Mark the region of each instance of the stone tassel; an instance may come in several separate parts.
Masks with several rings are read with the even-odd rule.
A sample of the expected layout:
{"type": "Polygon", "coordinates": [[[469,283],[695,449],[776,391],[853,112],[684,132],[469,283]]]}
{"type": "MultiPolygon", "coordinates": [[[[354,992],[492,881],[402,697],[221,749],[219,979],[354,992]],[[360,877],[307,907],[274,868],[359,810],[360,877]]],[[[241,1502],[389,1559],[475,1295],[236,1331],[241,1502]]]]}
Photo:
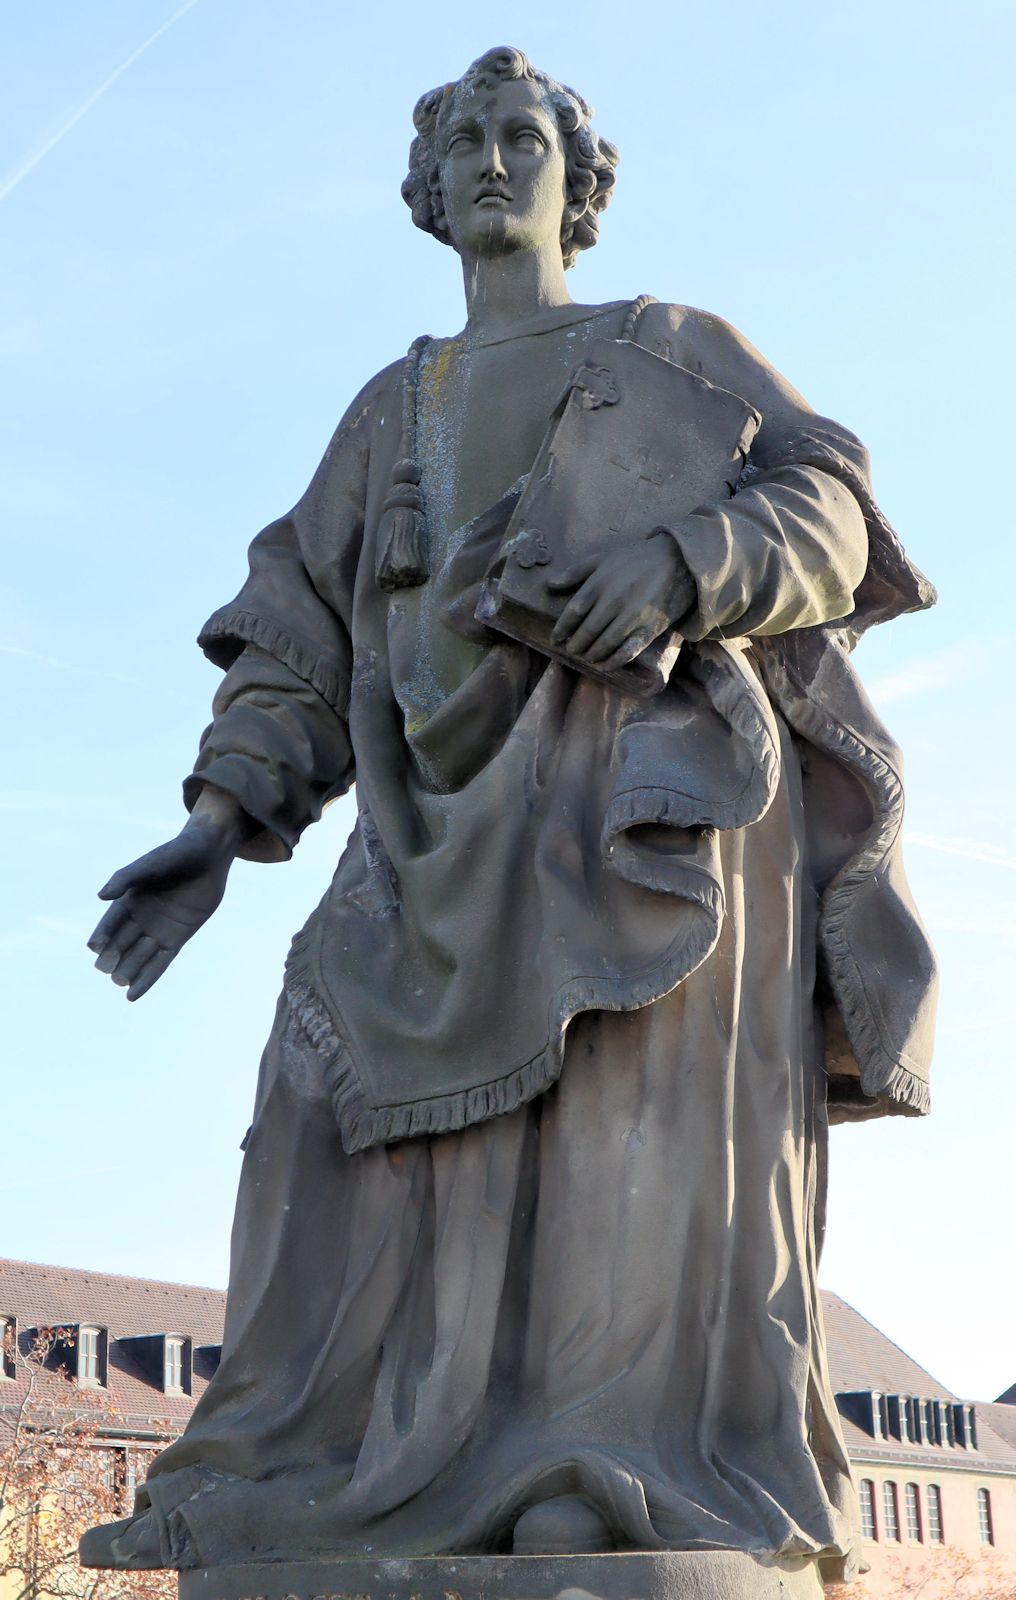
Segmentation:
{"type": "Polygon", "coordinates": [[[417,392],[420,356],[429,339],[423,338],[415,341],[410,350],[403,382],[402,457],[393,467],[391,485],[385,497],[378,534],[376,580],[381,589],[390,593],[402,588],[422,585],[428,578],[426,523],[420,484],[421,474],[416,459],[416,426],[417,392]]]}
{"type": "Polygon", "coordinates": [[[391,486],[386,496],[378,537],[377,581],[380,588],[388,592],[401,588],[421,585],[427,580],[428,570],[425,548],[425,525],[419,488],[420,470],[410,457],[399,461],[393,470],[391,486]]]}

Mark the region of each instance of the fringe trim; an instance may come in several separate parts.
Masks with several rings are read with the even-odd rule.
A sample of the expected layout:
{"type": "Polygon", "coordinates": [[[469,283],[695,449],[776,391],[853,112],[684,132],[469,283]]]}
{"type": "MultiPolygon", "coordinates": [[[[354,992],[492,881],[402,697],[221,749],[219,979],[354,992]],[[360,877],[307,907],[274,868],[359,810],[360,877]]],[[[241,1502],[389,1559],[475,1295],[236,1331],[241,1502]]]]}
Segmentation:
{"type": "Polygon", "coordinates": [[[714,816],[708,820],[719,829],[728,830],[747,826],[761,819],[772,804],[779,783],[781,762],[778,732],[762,687],[740,659],[740,653],[723,643],[701,642],[689,650],[689,668],[707,693],[715,709],[726,721],[731,730],[746,746],[754,759],[752,771],[739,795],[728,801],[716,803],[714,816]]]}
{"type": "Polygon", "coordinates": [[[879,1020],[866,1000],[860,969],[850,944],[849,927],[856,892],[877,873],[898,843],[903,821],[904,799],[901,775],[876,750],[816,706],[796,680],[786,661],[769,649],[763,655],[766,678],[777,704],[797,732],[857,774],[868,786],[874,801],[876,821],[865,846],[837,873],[822,897],[818,929],[820,944],[826,954],[831,987],[860,1070],[863,1093],[891,1103],[885,1109],[900,1115],[923,1115],[930,1109],[930,1092],[926,1077],[904,1064],[900,1054],[887,1046],[879,1020]]]}
{"type": "Polygon", "coordinates": [[[214,664],[228,667],[241,651],[230,654],[216,647],[224,643],[255,644],[286,666],[314,688],[339,716],[346,719],[349,707],[349,678],[334,662],[324,659],[318,649],[299,639],[272,621],[255,613],[239,610],[215,614],[198,635],[198,644],[214,664]]]}
{"type": "Polygon", "coordinates": [[[459,1130],[472,1124],[515,1111],[551,1087],[559,1078],[563,1061],[565,1028],[572,1018],[587,1009],[636,1010],[669,993],[706,959],[718,940],[724,905],[721,889],[703,876],[703,886],[693,901],[704,914],[698,935],[680,940],[680,960],[671,952],[649,972],[625,985],[623,1000],[616,979],[576,978],[557,995],[551,1041],[532,1060],[488,1082],[407,1103],[370,1106],[348,1044],[339,1033],[331,1011],[316,988],[313,967],[314,924],[310,924],[294,939],[286,965],[285,988],[294,1016],[322,1060],[325,1081],[345,1152],[351,1155],[370,1147],[407,1138],[459,1130]]]}
{"type": "Polygon", "coordinates": [[[722,889],[714,877],[689,854],[664,856],[641,850],[626,837],[630,830],[643,825],[666,826],[695,834],[692,849],[711,841],[715,829],[702,825],[700,804],[677,792],[660,787],[646,786],[616,794],[608,805],[601,835],[601,849],[612,870],[625,880],[639,887],[688,901],[716,917],[718,929],[725,907],[722,889]]]}

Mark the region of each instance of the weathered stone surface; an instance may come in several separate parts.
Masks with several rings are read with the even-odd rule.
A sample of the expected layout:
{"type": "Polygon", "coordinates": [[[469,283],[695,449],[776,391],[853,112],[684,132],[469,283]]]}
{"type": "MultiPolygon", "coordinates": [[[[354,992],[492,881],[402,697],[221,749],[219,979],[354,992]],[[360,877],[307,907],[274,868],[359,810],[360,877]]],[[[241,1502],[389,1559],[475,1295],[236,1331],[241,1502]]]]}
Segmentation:
{"type": "MultiPolygon", "coordinates": [[[[131,1519],[85,1536],[81,1561],[93,1567],[184,1569],[182,1600],[579,1600],[767,1600],[820,1593],[815,1560],[847,1577],[856,1567],[857,1513],[825,1360],[814,1275],[821,1242],[828,1117],[926,1111],[936,967],[901,872],[899,756],[856,681],[845,647],[868,627],[932,601],[872,498],[865,450],[849,430],[821,416],[727,323],[679,303],[575,304],[564,271],[596,238],[618,153],[592,129],[589,105],[510,48],[496,48],[418,103],[404,193],[417,223],[461,258],[467,324],[453,338],[419,339],[351,404],[305,497],[253,540],[244,587],[201,630],[202,647],[227,674],[184,795],[193,812],[179,836],[114,874],[92,943],[100,968],[139,999],[219,906],[233,859],[284,860],[327,801],[357,783],[359,820],[324,900],[293,944],[244,1149],[222,1362],[187,1431],[154,1462],[131,1519]],[[675,450],[689,471],[715,405],[734,418],[719,464],[673,499],[662,492],[675,450]],[[506,629],[494,586],[518,553],[539,631],[506,629]],[[564,392],[590,425],[567,451],[564,430],[526,487],[564,392]],[[517,1556],[390,1559],[393,1552],[510,1550],[517,1556]],[[628,692],[650,665],[649,700],[628,692]]],[[[380,337],[394,309],[381,295],[368,313],[380,337]]]]}
{"type": "Polygon", "coordinates": [[[812,1563],[797,1569],[765,1564],[747,1555],[731,1552],[641,1553],[582,1556],[534,1557],[496,1556],[422,1558],[405,1560],[262,1563],[203,1569],[180,1574],[179,1600],[784,1600],[811,1600],[822,1595],[822,1585],[812,1563]]]}

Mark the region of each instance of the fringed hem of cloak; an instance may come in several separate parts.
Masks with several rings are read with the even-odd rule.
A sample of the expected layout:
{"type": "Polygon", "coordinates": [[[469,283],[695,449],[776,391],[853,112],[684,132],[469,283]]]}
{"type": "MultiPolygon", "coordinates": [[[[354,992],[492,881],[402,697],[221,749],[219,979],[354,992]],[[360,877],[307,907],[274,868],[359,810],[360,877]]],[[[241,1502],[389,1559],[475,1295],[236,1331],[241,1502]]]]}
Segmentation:
{"type": "Polygon", "coordinates": [[[702,641],[690,651],[690,670],[706,690],[715,709],[727,722],[732,732],[745,744],[751,755],[750,772],[741,793],[726,803],[714,798],[710,800],[710,821],[718,828],[725,831],[747,826],[761,819],[767,812],[776,793],[780,777],[780,757],[779,736],[769,703],[751,669],[744,663],[742,651],[730,643],[702,641]]]}
{"type": "Polygon", "coordinates": [[[320,650],[295,636],[270,619],[252,612],[241,610],[229,610],[214,614],[199,633],[197,642],[208,658],[217,666],[227,669],[245,644],[255,644],[286,666],[316,690],[343,720],[348,715],[349,689],[348,675],[322,657],[320,650]]]}
{"type": "Polygon", "coordinates": [[[286,966],[285,989],[295,1017],[322,1058],[325,1081],[346,1154],[354,1154],[369,1147],[412,1137],[455,1131],[492,1117],[513,1112],[551,1087],[561,1074],[566,1025],[584,1010],[637,1010],[671,992],[709,956],[719,936],[724,907],[723,890],[700,873],[702,888],[691,899],[704,914],[699,928],[675,941],[667,955],[649,973],[625,983],[623,1000],[618,979],[577,978],[564,985],[556,997],[554,1025],[549,1043],[531,1060],[493,1080],[413,1102],[370,1106],[347,1042],[338,1031],[331,1009],[317,990],[312,969],[312,927],[305,928],[293,941],[286,966]]]}
{"type": "Polygon", "coordinates": [[[779,706],[797,732],[866,780],[875,801],[875,824],[868,842],[841,870],[823,894],[818,923],[819,942],[827,958],[829,980],[860,1070],[862,1092],[880,1101],[885,1112],[898,1115],[924,1115],[930,1110],[930,1090],[925,1076],[905,1065],[901,1055],[887,1049],[879,1024],[865,998],[863,976],[851,946],[848,926],[855,890],[879,873],[898,842],[903,820],[904,800],[901,775],[871,746],[819,708],[793,680],[785,660],[779,660],[774,674],[774,656],[766,655],[767,678],[779,706]]]}

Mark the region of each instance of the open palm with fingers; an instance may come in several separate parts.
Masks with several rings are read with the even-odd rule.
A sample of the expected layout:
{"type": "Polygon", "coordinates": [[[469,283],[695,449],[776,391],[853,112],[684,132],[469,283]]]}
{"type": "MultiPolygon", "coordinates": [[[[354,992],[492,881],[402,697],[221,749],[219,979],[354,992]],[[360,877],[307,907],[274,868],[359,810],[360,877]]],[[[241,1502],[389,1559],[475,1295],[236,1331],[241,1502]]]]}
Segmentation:
{"type": "Polygon", "coordinates": [[[192,935],[210,918],[222,899],[233,854],[225,847],[220,834],[192,819],[177,837],[116,872],[98,896],[113,902],[90,938],[88,947],[97,954],[96,966],[127,990],[127,1000],[137,1000],[152,987],[192,935]]]}

